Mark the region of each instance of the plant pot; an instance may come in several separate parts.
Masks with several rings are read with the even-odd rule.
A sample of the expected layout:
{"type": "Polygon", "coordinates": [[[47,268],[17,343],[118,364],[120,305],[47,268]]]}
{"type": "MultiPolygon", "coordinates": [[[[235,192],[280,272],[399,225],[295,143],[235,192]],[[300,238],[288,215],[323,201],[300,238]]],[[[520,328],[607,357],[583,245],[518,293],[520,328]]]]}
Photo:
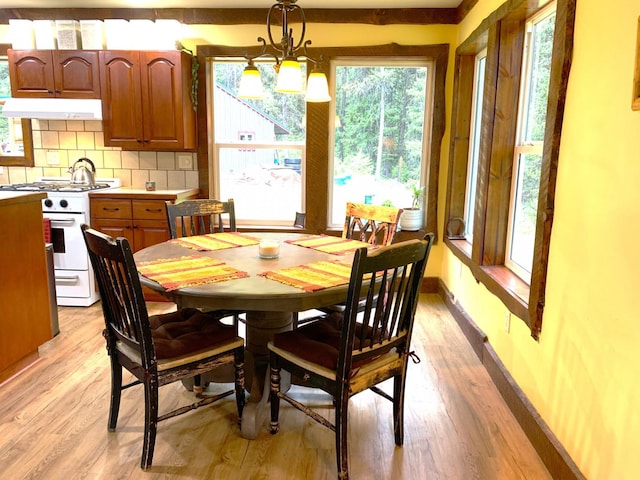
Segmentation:
{"type": "Polygon", "coordinates": [[[423,213],[422,209],[409,208],[405,208],[402,212],[399,223],[402,231],[417,231],[421,229],[423,225],[423,213]]]}

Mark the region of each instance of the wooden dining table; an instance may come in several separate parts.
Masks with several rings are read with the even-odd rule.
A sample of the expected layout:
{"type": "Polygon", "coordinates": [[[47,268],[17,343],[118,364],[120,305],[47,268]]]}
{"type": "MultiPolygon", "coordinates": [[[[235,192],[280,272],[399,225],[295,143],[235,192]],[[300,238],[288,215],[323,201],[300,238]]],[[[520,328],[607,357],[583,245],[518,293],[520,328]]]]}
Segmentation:
{"type": "Polygon", "coordinates": [[[191,255],[210,257],[246,273],[247,277],[194,286],[184,287],[168,291],[159,284],[141,274],[140,278],[142,285],[151,289],[183,307],[191,307],[209,310],[226,309],[246,312],[246,345],[245,372],[246,386],[250,393],[242,416],[242,435],[247,438],[256,438],[269,414],[268,395],[268,342],[272,340],[275,334],[292,328],[293,312],[300,312],[343,302],[347,297],[348,284],[310,291],[267,278],[261,273],[322,261],[339,261],[350,264],[353,259],[353,250],[338,254],[325,252],[288,243],[310,236],[297,233],[246,233],[245,236],[274,239],[280,241],[280,252],[278,258],[266,259],[259,257],[259,245],[252,245],[208,251],[196,251],[185,247],[171,240],[145,248],[135,253],[134,257],[137,264],[164,259],[171,259],[191,255]]]}

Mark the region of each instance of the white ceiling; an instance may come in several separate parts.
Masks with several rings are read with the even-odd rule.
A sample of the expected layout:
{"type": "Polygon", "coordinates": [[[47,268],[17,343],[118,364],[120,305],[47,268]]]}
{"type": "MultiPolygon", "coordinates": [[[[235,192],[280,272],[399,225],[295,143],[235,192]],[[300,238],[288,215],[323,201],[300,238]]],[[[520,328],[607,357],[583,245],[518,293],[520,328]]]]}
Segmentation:
{"type": "MultiPolygon", "coordinates": [[[[94,0],[90,2],[86,0],[4,0],[1,8],[87,8],[89,2],[91,8],[236,8],[268,8],[276,0],[190,0],[186,2],[182,0],[94,0]]],[[[458,6],[463,0],[298,0],[297,4],[304,8],[332,9],[341,8],[361,8],[366,9],[389,8],[452,8],[458,6]]]]}

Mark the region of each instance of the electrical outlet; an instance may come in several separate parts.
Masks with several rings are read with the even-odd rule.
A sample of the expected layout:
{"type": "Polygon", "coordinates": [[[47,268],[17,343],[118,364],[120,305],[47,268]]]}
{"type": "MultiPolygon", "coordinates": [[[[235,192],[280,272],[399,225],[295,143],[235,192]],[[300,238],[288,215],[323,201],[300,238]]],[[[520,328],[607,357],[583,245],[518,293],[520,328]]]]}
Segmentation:
{"type": "Polygon", "coordinates": [[[510,331],[511,314],[510,311],[506,310],[504,316],[504,329],[506,333],[509,333],[510,331]]]}
{"type": "Polygon", "coordinates": [[[192,159],[191,155],[178,155],[178,169],[189,170],[193,169],[192,159]]]}

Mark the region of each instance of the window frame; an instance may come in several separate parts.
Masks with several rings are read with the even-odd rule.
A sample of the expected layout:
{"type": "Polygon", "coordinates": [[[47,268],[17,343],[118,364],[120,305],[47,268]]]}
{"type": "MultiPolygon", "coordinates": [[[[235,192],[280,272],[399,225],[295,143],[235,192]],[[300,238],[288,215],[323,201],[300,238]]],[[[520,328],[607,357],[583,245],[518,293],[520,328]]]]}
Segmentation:
{"type": "MultiPolygon", "coordinates": [[[[425,68],[427,72],[425,86],[425,97],[422,142],[422,146],[419,185],[425,185],[428,178],[428,167],[430,160],[429,155],[430,151],[428,147],[431,141],[431,125],[433,117],[434,77],[435,65],[432,59],[408,57],[357,56],[359,57],[335,57],[330,63],[330,89],[333,93],[329,111],[335,113],[329,117],[329,130],[328,179],[327,226],[331,229],[342,229],[344,221],[343,216],[338,223],[332,222],[331,213],[334,207],[335,132],[336,104],[336,67],[416,67],[425,68]]],[[[407,205],[394,205],[401,208],[411,206],[407,205]]],[[[407,198],[411,197],[408,191],[407,198]]]]}
{"type": "Polygon", "coordinates": [[[484,96],[484,73],[486,69],[486,65],[487,49],[485,48],[475,55],[474,64],[474,72],[471,109],[471,119],[469,137],[470,144],[469,145],[466,185],[465,192],[465,205],[463,218],[465,227],[464,235],[469,243],[473,243],[473,217],[475,210],[475,202],[477,183],[477,178],[479,161],[482,120],[482,100],[484,96]],[[481,61],[484,65],[480,69],[481,61]],[[482,78],[479,77],[481,71],[482,73],[482,78]]]}
{"type": "MultiPolygon", "coordinates": [[[[446,75],[449,58],[449,44],[427,45],[409,45],[386,44],[379,45],[344,47],[311,47],[306,50],[312,58],[324,58],[320,68],[328,74],[327,64],[334,58],[339,57],[405,56],[432,59],[435,65],[434,80],[433,116],[431,122],[431,136],[427,182],[428,192],[425,204],[426,216],[426,225],[423,232],[398,232],[395,239],[421,238],[425,231],[434,232],[437,239],[437,213],[439,170],[442,142],[446,125],[446,75]]],[[[332,233],[327,227],[328,173],[329,103],[307,103],[306,130],[306,154],[304,196],[306,204],[306,230],[310,232],[332,233]]],[[[211,167],[211,142],[210,133],[212,118],[212,109],[207,97],[206,89],[200,88],[197,93],[198,101],[198,136],[209,140],[199,142],[197,152],[199,179],[199,187],[202,195],[209,195],[211,187],[214,183],[214,173],[211,167]]],[[[196,53],[200,66],[206,66],[208,58],[240,57],[259,54],[261,46],[198,45],[196,53]]],[[[207,84],[208,72],[206,67],[198,70],[198,84],[203,85],[207,84]]],[[[267,46],[267,53],[276,53],[267,46]]],[[[263,230],[276,230],[266,226],[263,230]]]]}
{"type": "Polygon", "coordinates": [[[473,245],[465,239],[445,238],[445,243],[456,257],[469,268],[476,279],[501,300],[511,313],[522,319],[530,329],[533,338],[538,340],[541,333],[559,153],[565,100],[571,63],[576,0],[556,0],[556,17],[541,173],[532,275],[530,285],[505,266],[505,253],[516,129],[524,39],[526,20],[547,5],[533,5],[527,1],[510,4],[495,11],[456,49],[454,84],[454,97],[445,216],[446,222],[453,218],[462,216],[465,206],[465,190],[470,143],[471,99],[473,76],[473,59],[483,48],[487,48],[487,58],[483,104],[483,119],[473,238],[473,245]]]}
{"type": "MultiPolygon", "coordinates": [[[[31,121],[30,119],[22,119],[21,123],[23,142],[23,155],[0,155],[0,166],[14,166],[33,167],[34,165],[33,137],[31,121]]],[[[7,51],[11,48],[11,44],[0,44],[0,56],[4,60],[7,56],[7,51]]]]}

